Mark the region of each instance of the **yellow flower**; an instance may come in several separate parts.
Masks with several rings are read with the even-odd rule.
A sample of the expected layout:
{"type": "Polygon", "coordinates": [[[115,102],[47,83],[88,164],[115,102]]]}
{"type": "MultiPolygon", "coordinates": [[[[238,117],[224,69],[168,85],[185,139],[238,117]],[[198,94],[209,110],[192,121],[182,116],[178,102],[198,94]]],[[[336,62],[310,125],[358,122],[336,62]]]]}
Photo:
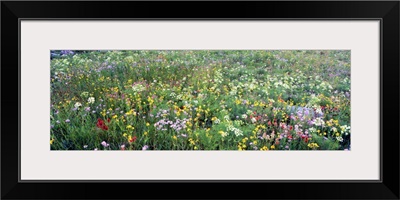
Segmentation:
{"type": "Polygon", "coordinates": [[[196,145],[194,148],[194,150],[197,150],[198,149],[196,145]]]}
{"type": "Polygon", "coordinates": [[[150,126],[150,122],[149,124],[147,121],[146,126],[150,126]]]}
{"type": "Polygon", "coordinates": [[[54,138],[50,140],[50,144],[53,144],[54,140],[54,138]]]}
{"type": "Polygon", "coordinates": [[[237,105],[241,103],[241,101],[237,99],[236,100],[235,102],[237,105]]]}
{"type": "Polygon", "coordinates": [[[275,149],[275,146],[273,145],[269,148],[274,149],[275,149]]]}
{"type": "Polygon", "coordinates": [[[265,146],[264,146],[259,150],[263,151],[267,151],[269,149],[265,146]]]}
{"type": "Polygon", "coordinates": [[[148,133],[149,132],[144,132],[145,137],[148,133]]]}
{"type": "Polygon", "coordinates": [[[117,115],[113,115],[112,118],[114,119],[118,117],[117,115]]]}
{"type": "Polygon", "coordinates": [[[320,146],[316,143],[310,143],[309,142],[308,147],[313,148],[317,148],[320,146]]]}
{"type": "Polygon", "coordinates": [[[176,140],[177,140],[177,138],[174,134],[173,139],[176,140]]]}

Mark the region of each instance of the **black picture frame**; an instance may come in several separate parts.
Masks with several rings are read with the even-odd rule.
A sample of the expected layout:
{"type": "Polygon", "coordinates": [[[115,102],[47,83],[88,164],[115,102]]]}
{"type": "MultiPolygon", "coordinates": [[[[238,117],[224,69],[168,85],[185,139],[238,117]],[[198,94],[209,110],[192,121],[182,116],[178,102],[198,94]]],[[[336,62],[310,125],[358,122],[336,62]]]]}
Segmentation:
{"type": "Polygon", "coordinates": [[[255,1],[251,2],[231,1],[204,1],[200,2],[180,1],[145,1],[2,1],[1,6],[1,140],[1,199],[123,199],[173,199],[206,198],[247,199],[251,198],[270,199],[399,199],[399,53],[399,1],[255,1]],[[272,181],[268,182],[256,181],[150,181],[143,182],[117,181],[100,182],[92,181],[19,182],[19,159],[20,105],[20,83],[19,54],[20,50],[19,35],[20,19],[126,19],[149,20],[155,19],[184,20],[213,20],[217,19],[232,20],[304,19],[311,20],[330,19],[341,20],[358,19],[377,19],[381,21],[381,83],[380,87],[381,129],[381,181],[334,182],[314,181],[272,181]]]}

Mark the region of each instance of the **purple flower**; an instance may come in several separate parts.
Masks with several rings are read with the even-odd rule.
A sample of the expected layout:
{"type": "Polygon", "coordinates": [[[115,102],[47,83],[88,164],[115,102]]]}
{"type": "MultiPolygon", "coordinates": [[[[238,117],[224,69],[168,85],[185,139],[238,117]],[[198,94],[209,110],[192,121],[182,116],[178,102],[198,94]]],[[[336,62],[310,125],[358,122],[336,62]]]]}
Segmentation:
{"type": "Polygon", "coordinates": [[[108,144],[104,141],[102,141],[101,145],[104,147],[108,147],[110,145],[108,144]]]}
{"type": "Polygon", "coordinates": [[[143,150],[147,150],[149,148],[148,145],[144,145],[142,149],[143,150]]]}
{"type": "Polygon", "coordinates": [[[89,112],[90,111],[90,107],[87,107],[86,106],[85,111],[89,112]]]}
{"type": "Polygon", "coordinates": [[[69,123],[71,121],[68,119],[64,121],[67,123],[69,123]]]}
{"type": "Polygon", "coordinates": [[[62,50],[61,53],[63,55],[72,55],[75,53],[73,51],[69,50],[62,50]]]}

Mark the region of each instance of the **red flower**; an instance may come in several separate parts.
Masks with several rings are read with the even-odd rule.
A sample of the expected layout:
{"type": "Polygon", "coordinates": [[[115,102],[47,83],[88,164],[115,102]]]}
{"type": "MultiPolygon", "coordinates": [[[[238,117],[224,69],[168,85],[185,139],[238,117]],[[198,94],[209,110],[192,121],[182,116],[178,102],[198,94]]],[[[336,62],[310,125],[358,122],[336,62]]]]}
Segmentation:
{"type": "Polygon", "coordinates": [[[133,137],[128,141],[131,143],[136,141],[137,137],[135,136],[133,137]]]}
{"type": "Polygon", "coordinates": [[[110,122],[110,119],[108,117],[107,121],[110,122]]]}
{"type": "Polygon", "coordinates": [[[97,127],[102,129],[103,130],[108,130],[108,128],[105,124],[103,120],[99,118],[96,125],[97,125],[97,127]]]}
{"type": "Polygon", "coordinates": [[[303,134],[301,137],[307,144],[309,138],[308,137],[308,136],[303,134]]]}

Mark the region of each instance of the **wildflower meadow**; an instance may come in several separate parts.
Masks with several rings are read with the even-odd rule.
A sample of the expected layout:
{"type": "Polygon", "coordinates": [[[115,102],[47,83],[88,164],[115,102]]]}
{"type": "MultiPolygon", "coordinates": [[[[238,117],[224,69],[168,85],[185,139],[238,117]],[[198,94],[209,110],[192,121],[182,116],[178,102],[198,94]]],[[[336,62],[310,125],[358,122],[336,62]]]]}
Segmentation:
{"type": "Polygon", "coordinates": [[[66,50],[50,50],[51,65],[50,90],[51,94],[50,117],[50,150],[228,150],[351,150],[350,102],[351,97],[350,58],[350,51],[342,50],[123,50],[119,51],[111,50],[84,51],[66,50]]]}

